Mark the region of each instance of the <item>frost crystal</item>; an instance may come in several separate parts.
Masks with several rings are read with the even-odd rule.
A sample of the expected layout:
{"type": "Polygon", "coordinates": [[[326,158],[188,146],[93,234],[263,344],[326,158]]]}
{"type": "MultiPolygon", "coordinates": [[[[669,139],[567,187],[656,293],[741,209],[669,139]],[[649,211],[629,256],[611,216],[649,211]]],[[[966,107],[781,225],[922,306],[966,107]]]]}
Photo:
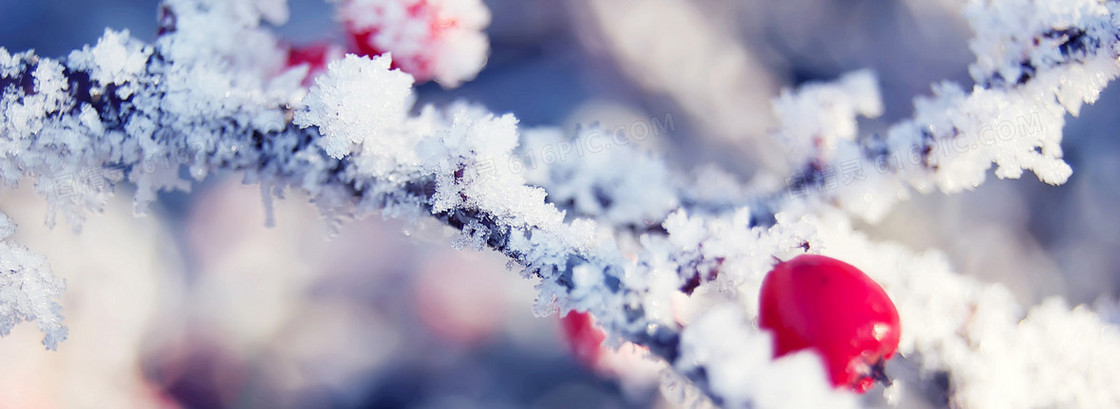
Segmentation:
{"type": "Polygon", "coordinates": [[[118,32],[107,29],[95,47],[86,46],[82,50],[72,52],[66,60],[75,68],[89,71],[92,80],[103,85],[125,85],[130,80],[143,71],[151,51],[149,46],[131,39],[128,31],[118,32]]]}
{"type": "Polygon", "coordinates": [[[721,306],[712,308],[686,328],[682,336],[682,367],[677,368],[686,373],[701,365],[706,369],[711,383],[710,387],[724,400],[723,404],[728,407],[756,407],[761,409],[800,408],[858,408],[854,396],[831,388],[826,377],[820,368],[822,364],[818,356],[810,352],[795,353],[777,360],[772,359],[770,335],[749,328],[740,308],[733,306],[721,306]]]}
{"type": "Polygon", "coordinates": [[[818,149],[825,151],[833,150],[840,141],[852,142],[859,132],[856,122],[857,115],[874,118],[882,114],[883,108],[874,74],[869,71],[858,71],[846,75],[833,84],[808,84],[798,89],[796,93],[785,91],[774,101],[774,110],[783,126],[778,135],[787,139],[787,146],[796,151],[791,153],[791,159],[803,159],[813,154],[818,149]]]}
{"type": "Polygon", "coordinates": [[[376,155],[382,160],[407,160],[403,155],[409,153],[410,141],[401,128],[414,98],[411,92],[412,78],[407,74],[389,68],[392,57],[388,55],[371,59],[348,54],[344,59],[329,64],[329,75],[316,77],[316,85],[302,101],[308,106],[307,110],[296,112],[293,123],[303,126],[316,123],[323,136],[318,142],[330,156],[338,159],[350,153],[352,144],[359,145],[363,151],[376,155]]]}
{"type": "Polygon", "coordinates": [[[14,326],[24,321],[35,321],[44,335],[42,343],[47,349],[54,350],[67,336],[67,329],[62,324],[61,306],[58,301],[65,286],[61,280],[53,276],[43,257],[32,253],[22,246],[11,243],[6,239],[15,231],[15,226],[6,215],[0,214],[0,335],[8,335],[14,326]]]}

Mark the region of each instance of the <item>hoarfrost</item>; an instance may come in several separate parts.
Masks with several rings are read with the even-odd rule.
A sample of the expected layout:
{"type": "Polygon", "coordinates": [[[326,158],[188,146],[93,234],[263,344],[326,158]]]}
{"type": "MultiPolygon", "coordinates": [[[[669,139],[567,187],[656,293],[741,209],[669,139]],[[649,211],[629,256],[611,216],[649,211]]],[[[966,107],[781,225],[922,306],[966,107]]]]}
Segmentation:
{"type": "Polygon", "coordinates": [[[35,321],[44,336],[42,343],[47,349],[56,350],[59,343],[67,338],[67,329],[62,323],[61,307],[59,301],[64,288],[63,281],[53,276],[43,256],[32,253],[27,248],[10,242],[8,238],[16,229],[7,215],[0,214],[0,272],[0,335],[8,335],[15,325],[25,321],[35,321]]]}

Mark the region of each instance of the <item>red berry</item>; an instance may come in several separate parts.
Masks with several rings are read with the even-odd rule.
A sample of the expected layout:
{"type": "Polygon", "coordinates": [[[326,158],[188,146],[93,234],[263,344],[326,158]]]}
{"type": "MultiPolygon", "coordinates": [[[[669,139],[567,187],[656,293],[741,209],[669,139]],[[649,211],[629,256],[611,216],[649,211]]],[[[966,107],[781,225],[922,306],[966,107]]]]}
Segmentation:
{"type": "Polygon", "coordinates": [[[858,269],[839,260],[819,255],[802,255],[788,261],[780,263],[766,276],[761,286],[759,326],[773,332],[775,358],[808,348],[817,351],[823,358],[832,384],[837,387],[845,386],[856,392],[865,393],[876,380],[890,383],[883,372],[884,361],[891,358],[897,349],[901,330],[898,313],[895,306],[881,287],[858,269]]]}
{"type": "Polygon", "coordinates": [[[351,44],[350,51],[360,55],[392,54],[392,68],[409,73],[419,82],[434,80],[446,86],[455,86],[462,81],[473,77],[485,62],[488,44],[482,31],[489,22],[489,12],[480,0],[340,0],[338,14],[351,44]]]}
{"type": "Polygon", "coordinates": [[[344,49],[340,46],[328,43],[317,43],[303,47],[295,46],[288,49],[287,67],[294,67],[306,64],[309,67],[308,72],[304,80],[304,85],[310,85],[310,80],[321,73],[325,72],[330,61],[342,58],[344,54],[344,49]]]}
{"type": "MultiPolygon", "coordinates": [[[[362,11],[379,17],[374,19],[357,20],[353,13],[342,13],[343,21],[353,43],[353,51],[360,55],[374,56],[389,52],[393,53],[392,69],[400,69],[414,76],[417,81],[426,81],[434,77],[433,64],[434,55],[432,50],[449,28],[453,28],[458,24],[456,20],[445,16],[440,11],[438,5],[429,4],[428,0],[418,0],[404,7],[404,15],[395,19],[386,16],[390,7],[353,1],[345,5],[344,10],[348,11],[358,8],[367,8],[362,11]],[[404,25],[407,20],[426,22],[425,28],[411,27],[406,30],[394,25],[404,25]],[[387,38],[378,38],[383,31],[385,25],[393,25],[387,38]],[[402,49],[393,50],[392,46],[397,46],[402,49]]],[[[402,5],[410,2],[404,1],[402,5]]]]}
{"type": "Polygon", "coordinates": [[[604,332],[595,326],[593,316],[589,313],[572,310],[560,320],[564,335],[574,355],[584,364],[592,368],[598,367],[602,349],[602,344],[606,337],[604,332]]]}

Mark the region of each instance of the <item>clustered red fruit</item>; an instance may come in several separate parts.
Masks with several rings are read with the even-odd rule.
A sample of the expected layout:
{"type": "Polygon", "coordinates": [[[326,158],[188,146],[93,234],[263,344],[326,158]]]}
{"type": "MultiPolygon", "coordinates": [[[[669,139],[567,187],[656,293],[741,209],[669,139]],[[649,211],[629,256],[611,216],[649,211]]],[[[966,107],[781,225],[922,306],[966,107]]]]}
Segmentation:
{"type": "Polygon", "coordinates": [[[857,268],[836,259],[818,255],[802,255],[778,264],[765,278],[761,289],[759,326],[773,333],[775,358],[806,349],[812,349],[821,355],[833,385],[862,393],[871,388],[876,380],[889,383],[883,371],[884,361],[890,359],[897,349],[901,332],[898,313],[895,306],[882,288],[857,268]]]}

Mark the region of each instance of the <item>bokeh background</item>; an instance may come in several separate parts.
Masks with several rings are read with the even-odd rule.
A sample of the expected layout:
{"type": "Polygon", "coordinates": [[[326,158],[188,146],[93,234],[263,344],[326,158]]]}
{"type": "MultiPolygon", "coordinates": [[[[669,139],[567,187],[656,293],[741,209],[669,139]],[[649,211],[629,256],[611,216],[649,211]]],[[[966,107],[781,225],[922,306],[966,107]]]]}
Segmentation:
{"type": "MultiPolygon", "coordinates": [[[[48,257],[53,270],[69,284],[63,301],[70,337],[57,352],[44,351],[34,326],[22,325],[0,341],[0,408],[582,408],[677,407],[657,392],[659,365],[626,348],[590,366],[573,355],[556,318],[532,316],[533,287],[494,254],[451,249],[448,231],[426,222],[416,226],[375,218],[346,223],[335,238],[306,199],[295,195],[277,203],[276,226],[268,229],[258,187],[240,185],[237,175],[224,175],[194,185],[191,193],[165,193],[148,216],[134,217],[127,186],[103,213],[90,218],[79,235],[69,226],[45,227],[45,202],[25,187],[0,194],[0,208],[20,224],[15,240],[48,257]]],[[[708,165],[722,168],[746,181],[756,172],[784,170],[781,148],[766,136],[774,124],[768,103],[781,89],[867,67],[878,72],[887,111],[882,118],[860,121],[864,131],[876,131],[912,112],[912,97],[928,93],[930,84],[945,79],[971,85],[967,73],[969,28],[958,12],[964,0],[788,0],[486,0],[492,12],[490,61],[477,79],[451,91],[430,83],[418,87],[421,103],[444,104],[461,97],[518,116],[523,126],[618,126],[672,117],[671,131],[647,140],[643,149],[655,151],[683,173],[708,165]]],[[[1034,304],[1047,295],[1062,295],[1073,303],[1115,304],[1120,266],[1120,142],[1112,136],[1120,123],[1120,87],[1113,86],[1067,125],[1063,147],[1075,174],[1065,186],[1046,186],[1029,174],[1022,180],[989,182],[976,191],[950,196],[932,193],[897,207],[881,225],[860,227],[878,238],[946,252],[960,272],[1008,285],[1023,304],[1034,304]]],[[[105,28],[126,29],[144,41],[154,38],[157,1],[0,0],[0,46],[56,57],[96,40],[105,28]]],[[[328,3],[317,0],[291,0],[292,20],[277,31],[295,44],[343,40],[328,3]]],[[[905,407],[942,407],[944,401],[928,397],[906,402],[905,407]]]]}

